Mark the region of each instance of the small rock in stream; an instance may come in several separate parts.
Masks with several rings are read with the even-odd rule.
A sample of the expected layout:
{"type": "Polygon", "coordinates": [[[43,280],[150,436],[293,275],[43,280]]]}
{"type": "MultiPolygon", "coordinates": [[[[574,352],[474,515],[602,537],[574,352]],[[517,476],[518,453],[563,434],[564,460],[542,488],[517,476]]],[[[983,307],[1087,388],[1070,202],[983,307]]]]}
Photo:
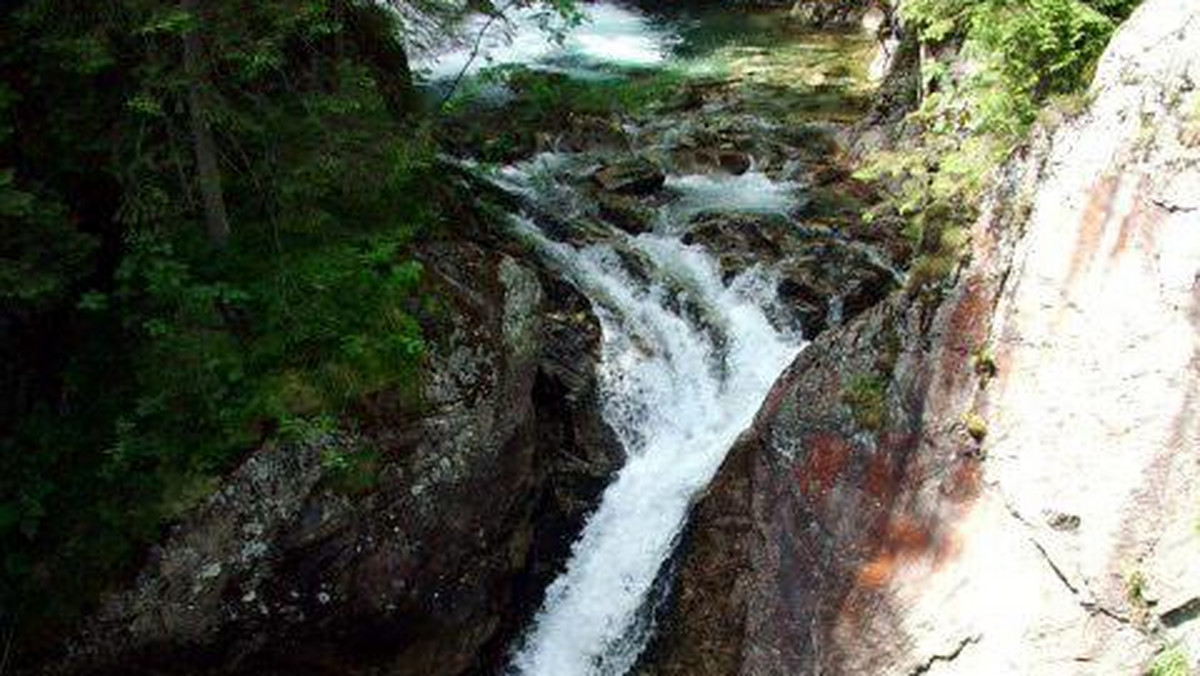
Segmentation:
{"type": "Polygon", "coordinates": [[[614,193],[630,195],[648,195],[662,188],[665,182],[665,175],[661,168],[649,160],[640,156],[616,162],[605,167],[593,174],[593,178],[604,190],[614,193]]]}

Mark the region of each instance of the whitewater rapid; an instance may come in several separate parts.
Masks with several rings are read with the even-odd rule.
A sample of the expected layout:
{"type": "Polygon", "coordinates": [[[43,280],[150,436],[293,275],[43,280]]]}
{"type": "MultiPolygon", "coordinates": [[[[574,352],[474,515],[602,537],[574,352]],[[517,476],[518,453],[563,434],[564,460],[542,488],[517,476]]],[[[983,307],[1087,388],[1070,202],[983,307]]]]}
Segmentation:
{"type": "Polygon", "coordinates": [[[551,9],[540,6],[521,6],[508,8],[503,18],[493,19],[480,15],[471,16],[458,30],[459,42],[452,48],[439,53],[417,54],[415,66],[431,81],[450,79],[462,74],[470,75],[488,67],[518,64],[541,70],[567,73],[577,77],[593,77],[602,75],[607,67],[644,68],[662,65],[669,58],[680,37],[670,29],[656,24],[641,11],[611,2],[588,2],[577,7],[580,14],[577,21],[569,21],[551,9]]]}
{"type": "MultiPolygon", "coordinates": [[[[542,608],[512,654],[510,673],[531,676],[617,676],[633,667],[652,630],[655,582],[680,533],[691,501],[713,476],[734,440],[749,424],[770,387],[801,346],[800,337],[778,332],[763,310],[774,301],[774,281],[767,271],[752,270],[725,285],[715,260],[702,249],[682,243],[683,225],[675,220],[692,210],[665,207],[655,232],[632,237],[614,228],[603,242],[581,246],[551,240],[531,218],[517,217],[514,227],[521,237],[590,297],[603,326],[601,381],[604,415],[625,447],[627,461],[574,545],[566,570],[549,588],[542,608]]],[[[786,207],[787,187],[756,174],[724,179],[725,205],[716,200],[712,180],[700,177],[672,178],[677,204],[703,204],[706,210],[761,208],[768,211],[786,207]]],[[[501,173],[506,187],[562,211],[571,202],[561,194],[569,190],[546,176],[564,162],[562,156],[547,156],[501,173]]]]}
{"type": "MultiPolygon", "coordinates": [[[[573,188],[571,177],[586,173],[589,158],[548,152],[532,160],[492,172],[491,179],[510,194],[521,195],[528,208],[514,217],[513,231],[590,298],[603,330],[600,376],[603,414],[624,447],[627,460],[574,544],[564,573],[548,587],[542,608],[512,649],[508,672],[511,676],[622,676],[634,666],[653,631],[654,606],[661,598],[660,574],[677,541],[692,501],[711,479],[737,436],[748,427],[772,384],[802,346],[801,336],[780,332],[768,319],[767,309],[778,303],[775,280],[769,270],[752,269],[726,284],[714,258],[700,248],[682,243],[690,221],[698,214],[720,212],[789,214],[797,205],[798,185],[775,181],[753,169],[741,175],[677,175],[668,177],[664,190],[674,197],[660,207],[653,231],[635,237],[610,226],[587,243],[558,241],[550,235],[575,222],[594,223],[598,217],[588,199],[573,188]]],[[[463,47],[423,63],[432,82],[489,65],[512,63],[584,77],[604,76],[613,69],[660,66],[671,57],[680,37],[634,9],[604,1],[580,5],[587,16],[581,25],[562,28],[556,41],[539,27],[557,19],[521,9],[482,40],[479,58],[463,47]]],[[[488,20],[476,17],[477,29],[488,20]]]]}

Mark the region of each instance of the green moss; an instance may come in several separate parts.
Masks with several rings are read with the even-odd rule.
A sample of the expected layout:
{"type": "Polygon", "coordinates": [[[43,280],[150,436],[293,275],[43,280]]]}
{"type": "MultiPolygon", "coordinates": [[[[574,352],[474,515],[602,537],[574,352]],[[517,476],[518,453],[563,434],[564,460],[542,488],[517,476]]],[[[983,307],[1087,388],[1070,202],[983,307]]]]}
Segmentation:
{"type": "Polygon", "coordinates": [[[856,423],[864,429],[875,432],[880,431],[887,422],[886,381],[876,374],[858,374],[849,379],[843,386],[842,403],[848,407],[856,423]]]}
{"type": "Polygon", "coordinates": [[[1148,669],[1147,676],[1188,676],[1192,673],[1189,655],[1183,646],[1176,644],[1161,651],[1155,658],[1148,669]]]}
{"type": "Polygon", "coordinates": [[[372,491],[378,486],[381,457],[379,453],[372,449],[359,449],[350,450],[326,449],[322,455],[322,466],[327,484],[333,490],[345,495],[361,495],[372,491]]]}
{"type": "Polygon", "coordinates": [[[972,366],[975,373],[980,379],[982,387],[986,387],[989,381],[997,375],[997,367],[994,356],[990,348],[986,346],[980,346],[972,355],[972,366]]]}
{"type": "Polygon", "coordinates": [[[956,254],[950,253],[943,253],[939,254],[922,254],[915,259],[908,274],[907,283],[907,289],[911,292],[920,292],[940,285],[947,280],[957,267],[960,261],[956,254]]]}
{"type": "Polygon", "coordinates": [[[988,426],[986,420],[976,412],[972,411],[964,415],[962,420],[968,434],[976,443],[982,443],[985,439],[988,433],[988,426]]]}
{"type": "Polygon", "coordinates": [[[1040,126],[1050,129],[1056,128],[1066,121],[1077,117],[1087,110],[1094,100],[1095,96],[1093,92],[1086,90],[1055,95],[1049,99],[1039,112],[1036,121],[1040,126]]]}
{"type": "Polygon", "coordinates": [[[1134,569],[1127,573],[1125,577],[1126,597],[1129,602],[1134,606],[1138,608],[1144,608],[1148,605],[1145,593],[1147,581],[1143,573],[1140,570],[1134,569]]]}
{"type": "Polygon", "coordinates": [[[849,217],[855,217],[863,212],[867,206],[862,199],[844,190],[825,188],[814,188],[809,195],[809,199],[803,208],[801,215],[807,221],[815,222],[836,221],[840,222],[849,217]]]}

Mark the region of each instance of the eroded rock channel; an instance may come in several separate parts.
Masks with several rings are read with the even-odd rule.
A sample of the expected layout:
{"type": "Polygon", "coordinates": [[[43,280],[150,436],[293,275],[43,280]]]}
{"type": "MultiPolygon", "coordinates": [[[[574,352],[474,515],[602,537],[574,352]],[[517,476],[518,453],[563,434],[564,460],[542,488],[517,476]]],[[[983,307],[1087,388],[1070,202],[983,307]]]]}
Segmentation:
{"type": "Polygon", "coordinates": [[[866,311],[898,285],[907,252],[903,242],[859,220],[874,195],[852,177],[837,142],[839,130],[862,115],[873,89],[866,72],[876,42],[860,32],[814,33],[777,11],[712,10],[668,14],[608,3],[586,4],[587,21],[553,45],[508,53],[500,42],[491,64],[511,64],[499,84],[454,53],[428,62],[435,99],[461,71],[469,96],[452,92],[446,203],[460,205],[461,228],[421,247],[428,289],[442,304],[421,316],[436,341],[419,392],[383,391],[362,404],[356,433],[332,433],[306,445],[262,448],[251,455],[207,504],[178,525],[151,554],[136,582],[110,597],[50,673],[343,674],[625,674],[642,656],[672,582],[669,564],[691,504],[759,408],[773,382],[810,339],[866,311]],[[373,477],[360,485],[327,472],[330,448],[373,477]]]}
{"type": "Polygon", "coordinates": [[[611,114],[585,103],[560,115],[537,110],[543,123],[532,136],[507,139],[489,165],[472,160],[481,152],[459,160],[512,215],[511,233],[590,299],[603,331],[599,374],[602,410],[625,450],[625,463],[605,492],[528,625],[514,637],[503,670],[515,674],[625,674],[634,668],[654,633],[657,614],[673,585],[669,563],[694,496],[704,488],[738,435],[746,428],[781,370],[810,339],[872,307],[902,282],[906,248],[893,233],[864,225],[860,216],[875,196],[853,178],[836,140],[842,124],[856,120],[872,87],[865,74],[875,42],[860,33],[823,34],[799,31],[782,13],[747,13],[740,28],[722,16],[725,43],[695,44],[709,17],[666,17],[598,4],[592,31],[615,26],[634,35],[608,35],[615,42],[639,46],[625,55],[637,62],[614,64],[568,35],[561,51],[540,57],[499,92],[464,115],[461,137],[471,139],[471,121],[520,112],[522,94],[552,100],[556,92],[627,97],[648,87],[662,88],[658,99],[611,114]],[[580,87],[573,78],[598,78],[602,84],[580,87]],[[606,13],[619,10],[631,13],[620,22],[606,13]]]}

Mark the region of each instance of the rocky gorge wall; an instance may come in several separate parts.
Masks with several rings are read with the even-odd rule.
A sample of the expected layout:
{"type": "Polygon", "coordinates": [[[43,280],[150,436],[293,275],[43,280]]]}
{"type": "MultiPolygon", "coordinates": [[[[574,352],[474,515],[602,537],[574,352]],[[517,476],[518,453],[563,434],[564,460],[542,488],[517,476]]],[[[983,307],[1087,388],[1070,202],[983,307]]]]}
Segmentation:
{"type": "Polygon", "coordinates": [[[818,338],[785,373],[695,509],[679,565],[677,592],[654,654],[641,671],[648,674],[1134,674],[1158,659],[1195,664],[1200,652],[1200,531],[1200,360],[1200,93],[1200,7],[1186,0],[1148,0],[1119,32],[1098,67],[1085,112],[1044,129],[1002,169],[974,230],[971,258],[941,299],[900,292],[855,320],[818,338]]]}
{"type": "Polygon", "coordinates": [[[300,443],[267,446],[252,453],[203,506],[180,524],[151,552],[135,583],[113,594],[68,644],[70,654],[37,674],[387,674],[426,676],[482,671],[487,661],[499,658],[557,570],[581,524],[622,459],[619,443],[600,415],[596,381],[600,328],[585,298],[485,228],[469,230],[472,214],[464,214],[464,235],[423,244],[417,254],[426,269],[427,292],[441,301],[440,311],[425,316],[426,334],[438,337],[430,349],[418,397],[398,387],[378,393],[360,405],[358,430],[316,433],[300,443]]]}

